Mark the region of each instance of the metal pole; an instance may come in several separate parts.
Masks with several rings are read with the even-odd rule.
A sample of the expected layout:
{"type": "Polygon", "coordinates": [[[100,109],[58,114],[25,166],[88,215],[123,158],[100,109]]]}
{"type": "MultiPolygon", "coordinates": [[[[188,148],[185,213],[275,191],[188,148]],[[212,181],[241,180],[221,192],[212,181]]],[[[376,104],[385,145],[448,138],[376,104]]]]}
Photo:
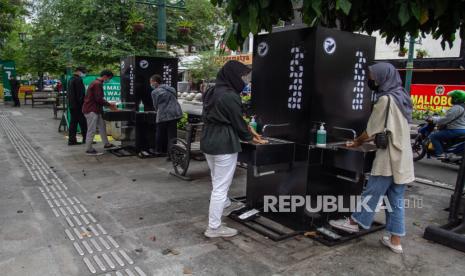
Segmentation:
{"type": "Polygon", "coordinates": [[[67,80],[69,80],[71,76],[72,72],[72,67],[71,69],[72,63],[71,58],[71,54],[69,50],[66,50],[67,67],[66,68],[66,76],[67,80]]]}
{"type": "Polygon", "coordinates": [[[405,90],[406,90],[409,95],[410,93],[410,88],[412,80],[413,66],[413,57],[414,51],[415,37],[410,36],[408,53],[408,57],[406,69],[405,86],[405,90]]]}
{"type": "Polygon", "coordinates": [[[163,54],[166,50],[167,45],[166,44],[166,0],[158,0],[157,9],[158,7],[158,16],[157,37],[157,53],[159,54],[163,54]]]}

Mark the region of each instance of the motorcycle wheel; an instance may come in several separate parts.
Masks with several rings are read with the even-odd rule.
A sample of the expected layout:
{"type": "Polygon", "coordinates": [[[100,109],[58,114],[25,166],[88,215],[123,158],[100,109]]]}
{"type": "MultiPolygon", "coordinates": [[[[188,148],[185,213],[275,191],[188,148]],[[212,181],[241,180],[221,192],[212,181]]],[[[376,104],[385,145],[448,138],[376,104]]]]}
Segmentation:
{"type": "Polygon", "coordinates": [[[427,148],[420,134],[412,141],[412,145],[413,161],[415,162],[420,160],[424,158],[427,152],[427,148]]]}

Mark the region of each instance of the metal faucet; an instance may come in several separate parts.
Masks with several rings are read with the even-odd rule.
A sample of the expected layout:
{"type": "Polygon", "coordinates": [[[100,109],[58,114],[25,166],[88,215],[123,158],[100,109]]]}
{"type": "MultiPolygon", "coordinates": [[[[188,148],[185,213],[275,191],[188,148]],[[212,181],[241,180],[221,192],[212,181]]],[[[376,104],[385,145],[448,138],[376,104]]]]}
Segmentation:
{"type": "Polygon", "coordinates": [[[333,127],[333,129],[335,129],[344,130],[352,133],[353,135],[353,139],[355,140],[357,136],[357,134],[355,130],[347,128],[339,127],[333,127]]]}
{"type": "Polygon", "coordinates": [[[265,136],[267,128],[270,127],[279,127],[290,126],[290,123],[284,123],[282,124],[265,124],[262,129],[262,132],[264,135],[265,136]]]}

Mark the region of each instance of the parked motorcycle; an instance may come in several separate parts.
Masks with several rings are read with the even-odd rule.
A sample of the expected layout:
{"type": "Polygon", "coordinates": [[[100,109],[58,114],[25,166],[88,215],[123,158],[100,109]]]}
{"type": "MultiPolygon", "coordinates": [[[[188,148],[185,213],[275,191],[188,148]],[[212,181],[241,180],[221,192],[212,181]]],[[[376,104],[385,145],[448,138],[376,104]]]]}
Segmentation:
{"type": "MultiPolygon", "coordinates": [[[[411,137],[412,143],[413,159],[415,162],[421,160],[426,156],[428,158],[434,157],[434,147],[429,137],[430,134],[436,131],[438,131],[436,125],[427,119],[425,123],[419,125],[418,134],[411,137]]],[[[442,141],[444,153],[447,156],[444,158],[437,159],[443,162],[451,164],[460,165],[465,145],[465,135],[446,141],[442,141]]]]}

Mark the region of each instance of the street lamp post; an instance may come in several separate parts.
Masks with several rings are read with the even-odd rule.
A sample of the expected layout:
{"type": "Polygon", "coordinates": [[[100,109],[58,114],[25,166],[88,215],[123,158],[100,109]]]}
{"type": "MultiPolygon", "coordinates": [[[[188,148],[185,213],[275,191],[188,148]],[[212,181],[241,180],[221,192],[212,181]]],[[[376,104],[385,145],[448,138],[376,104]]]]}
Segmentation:
{"type": "Polygon", "coordinates": [[[421,44],[421,40],[416,41],[415,38],[410,35],[409,38],[408,58],[406,68],[405,85],[405,89],[408,94],[410,94],[410,90],[412,81],[413,70],[414,68],[413,64],[414,56],[414,50],[415,44],[421,44]]]}
{"type": "Polygon", "coordinates": [[[154,6],[158,7],[157,16],[158,14],[157,33],[157,42],[156,46],[157,50],[157,55],[165,55],[167,47],[166,38],[166,9],[169,8],[183,9],[185,6],[185,0],[146,0],[144,1],[136,1],[137,3],[142,4],[154,6]]]}

